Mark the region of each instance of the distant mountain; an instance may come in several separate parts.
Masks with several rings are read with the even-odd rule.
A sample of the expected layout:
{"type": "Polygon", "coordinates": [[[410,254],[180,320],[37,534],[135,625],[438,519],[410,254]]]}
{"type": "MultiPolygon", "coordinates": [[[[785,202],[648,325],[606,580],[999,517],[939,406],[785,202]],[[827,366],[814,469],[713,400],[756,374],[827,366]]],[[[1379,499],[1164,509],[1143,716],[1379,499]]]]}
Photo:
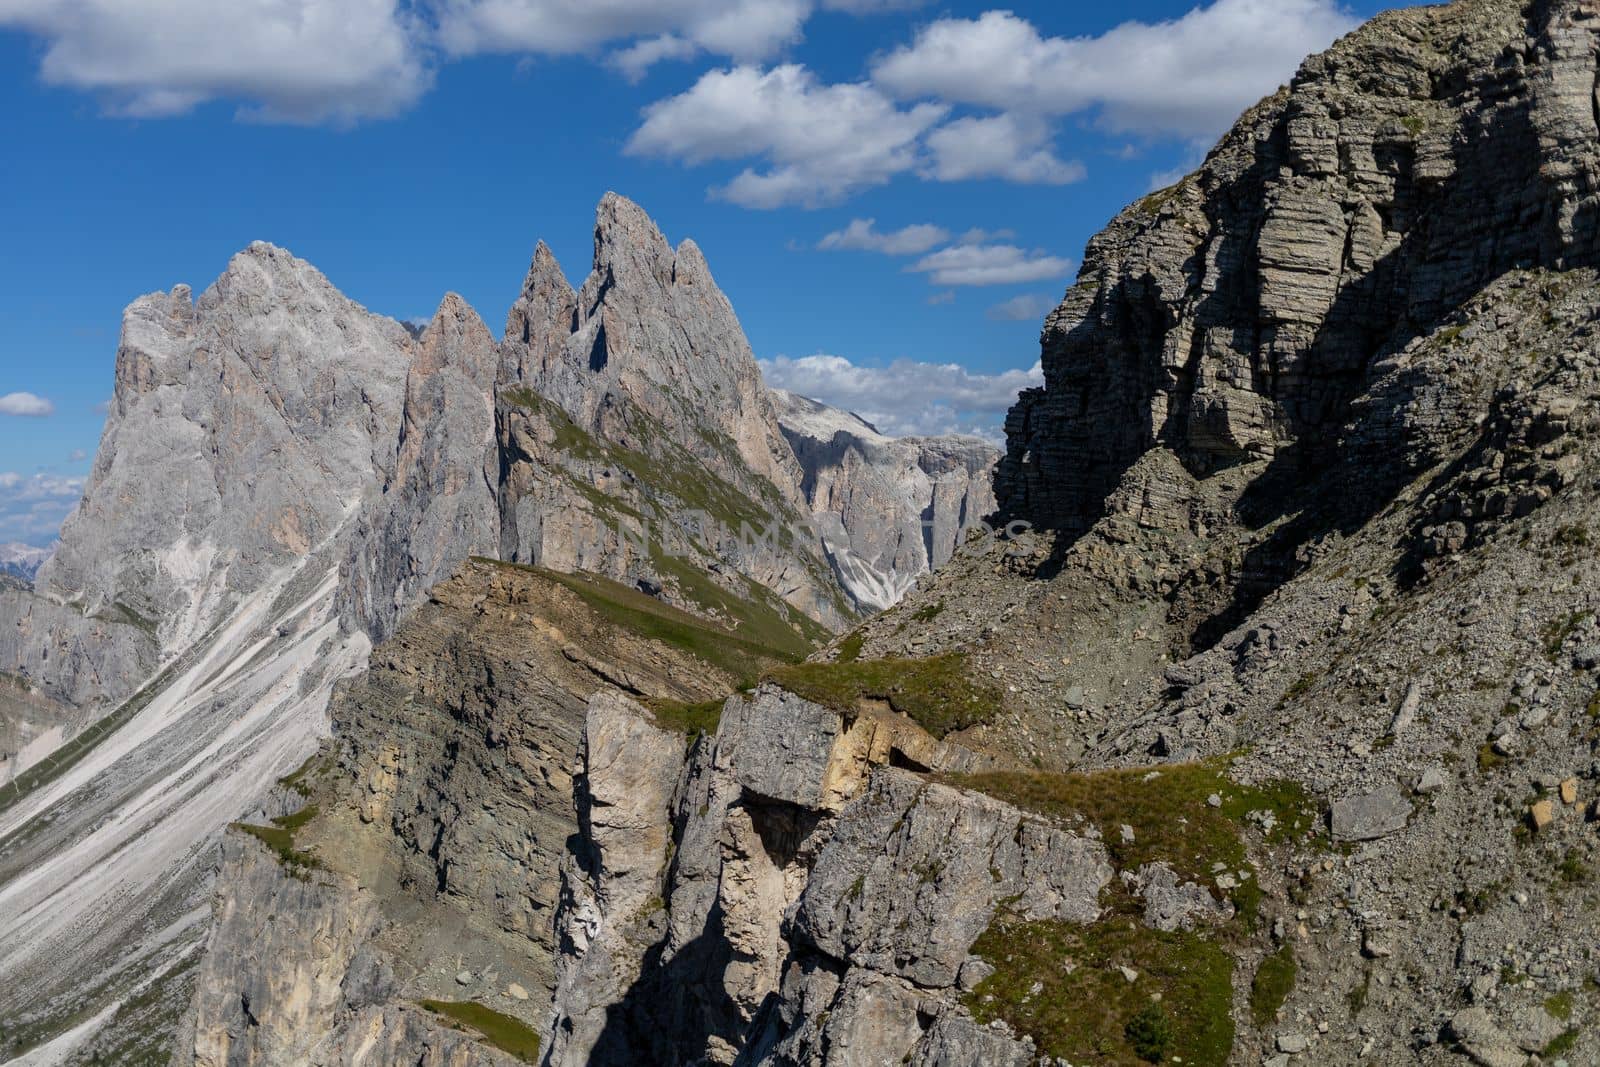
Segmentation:
{"type": "Polygon", "coordinates": [[[31,582],[44,562],[50,557],[53,549],[43,549],[18,543],[0,544],[0,573],[31,582]]]}
{"type": "Polygon", "coordinates": [[[803,490],[836,574],[862,609],[879,611],[895,605],[924,574],[948,561],[967,533],[997,509],[991,477],[1001,452],[981,439],[963,436],[891,438],[854,414],[781,390],[771,391],[783,431],[804,470],[803,490]]]}

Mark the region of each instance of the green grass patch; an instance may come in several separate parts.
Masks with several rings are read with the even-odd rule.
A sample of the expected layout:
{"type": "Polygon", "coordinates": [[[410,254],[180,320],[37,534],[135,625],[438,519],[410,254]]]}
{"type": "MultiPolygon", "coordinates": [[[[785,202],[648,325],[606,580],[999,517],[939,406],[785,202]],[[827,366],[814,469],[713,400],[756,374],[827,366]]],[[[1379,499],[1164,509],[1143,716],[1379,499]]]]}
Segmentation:
{"type": "Polygon", "coordinates": [[[689,703],[667,700],[649,701],[649,707],[660,726],[680,732],[691,738],[714,735],[717,731],[725,701],[721,700],[699,703],[689,703]]]}
{"type": "Polygon", "coordinates": [[[1309,694],[1314,687],[1318,679],[1314,673],[1308,673],[1301,676],[1284,692],[1279,701],[1279,708],[1286,707],[1309,694]]]}
{"type": "Polygon", "coordinates": [[[1576,851],[1569,851],[1559,862],[1556,866],[1556,874],[1559,881],[1570,886],[1580,885],[1590,880],[1591,870],[1576,851]]]}
{"type": "Polygon", "coordinates": [[[945,611],[945,604],[941,602],[925,606],[912,614],[913,620],[920,623],[928,623],[938,618],[945,611]]]}
{"type": "Polygon", "coordinates": [[[538,1033],[521,1021],[475,1002],[456,1002],[425,1000],[420,1005],[426,1010],[444,1018],[470,1032],[474,1032],[492,1046],[526,1063],[537,1063],[540,1046],[538,1033]]]}
{"type": "Polygon", "coordinates": [[[1002,697],[997,688],[973,679],[966,655],[953,653],[922,659],[889,659],[832,663],[807,663],[770,670],[764,679],[806,699],[853,715],[863,700],[882,700],[938,737],[990,721],[1000,709],[1002,697]]]}
{"type": "Polygon", "coordinates": [[[241,823],[234,823],[232,828],[256,838],[272,851],[291,876],[308,881],[310,872],[322,868],[323,864],[312,854],[298,850],[295,845],[295,834],[319,814],[319,809],[314,805],[309,805],[294,813],[273,819],[270,826],[241,823]]]}
{"type": "Polygon", "coordinates": [[[673,581],[683,597],[731,624],[738,636],[771,650],[777,658],[793,661],[802,660],[832,639],[832,634],[813,620],[786,604],[769,589],[743,575],[735,573],[731,577],[743,586],[743,595],[737,595],[720,585],[687,559],[667,555],[658,548],[652,552],[651,562],[659,574],[673,581]]]}
{"type": "Polygon", "coordinates": [[[1171,186],[1149,194],[1135,203],[1134,208],[1141,215],[1147,217],[1156,217],[1166,205],[1174,200],[1181,194],[1185,182],[1181,181],[1171,186]]]}
{"type": "Polygon", "coordinates": [[[1272,1023],[1293,989],[1297,974],[1297,965],[1291,945],[1284,945],[1279,951],[1265,958],[1260,965],[1252,981],[1250,996],[1250,1005],[1252,1017],[1257,1027],[1264,1027],[1272,1023]]]}
{"type": "Polygon", "coordinates": [[[698,617],[615,581],[588,573],[566,574],[535,567],[477,558],[479,564],[525,571],[566,588],[607,621],[650,640],[655,640],[688,653],[726,672],[742,683],[755,680],[763,670],[777,663],[798,661],[813,648],[796,634],[788,630],[788,638],[775,646],[756,639],[754,634],[734,632],[707,619],[698,617]]]}
{"type": "Polygon", "coordinates": [[[1231,1014],[1233,960],[1216,944],[1195,933],[1160,933],[1127,916],[1087,927],[1057,922],[1026,922],[1000,915],[979,939],[973,950],[997,969],[963,1000],[980,1025],[1000,1020],[1033,1039],[1040,1054],[1073,1062],[1134,1067],[1143,1063],[1180,1060],[1191,1067],[1220,1067],[1227,1063],[1235,1035],[1231,1014]],[[1139,975],[1131,984],[1120,971],[1129,967],[1139,975]]]}
{"type": "Polygon", "coordinates": [[[314,754],[292,773],[278,780],[279,786],[300,796],[309,799],[313,794],[312,779],[328,769],[321,752],[314,754]]]}
{"type": "Polygon", "coordinates": [[[1009,772],[950,777],[946,780],[1067,824],[1082,817],[1099,828],[1116,867],[1132,871],[1147,863],[1165,862],[1182,876],[1205,885],[1213,881],[1212,865],[1219,863],[1236,873],[1246,868],[1246,849],[1241,833],[1246,824],[1261,825],[1261,817],[1251,820],[1251,813],[1270,813],[1270,829],[1262,832],[1271,844],[1298,839],[1319,827],[1318,807],[1297,783],[1282,781],[1253,786],[1240,785],[1227,776],[1229,760],[1221,758],[1198,763],[1164,766],[1157,769],[1114,770],[1080,774],[1020,773],[1009,772]],[[1124,840],[1120,826],[1133,828],[1133,841],[1124,840]],[[1213,795],[1221,800],[1217,807],[1208,802],[1213,795]]]}
{"type": "Polygon", "coordinates": [[[130,626],[139,630],[154,640],[158,637],[158,623],[119,599],[92,617],[98,620],[120,625],[130,626]]]}
{"type": "MultiPolygon", "coordinates": [[[[866,636],[864,631],[858,629],[847,636],[839,643],[837,663],[853,663],[860,660],[864,647],[866,636]]],[[[1597,694],[1596,700],[1600,702],[1600,694],[1597,694]]]]}
{"type": "Polygon", "coordinates": [[[1564,1056],[1572,1051],[1576,1045],[1581,1032],[1575,1028],[1569,1028],[1550,1042],[1541,1052],[1541,1059],[1547,1062],[1554,1059],[1564,1056]]]}
{"type": "Polygon", "coordinates": [[[1554,1018],[1562,1022],[1569,1022],[1573,1015],[1575,1004],[1574,995],[1569,991],[1561,991],[1550,996],[1544,1002],[1545,1011],[1554,1018]]]}
{"type": "MultiPolygon", "coordinates": [[[[671,497],[690,509],[700,511],[737,534],[743,525],[759,533],[775,522],[781,527],[781,543],[792,543],[791,520],[795,518],[771,484],[753,472],[749,472],[762,502],[751,501],[750,494],[711,470],[704,461],[671,438],[662,423],[631,404],[626,417],[628,436],[635,438],[635,448],[600,439],[576,424],[560,406],[527,388],[514,388],[501,394],[512,404],[543,416],[551,427],[558,451],[581,461],[601,463],[622,470],[650,493],[671,497]]],[[[699,435],[721,459],[736,467],[748,468],[729,439],[703,432],[699,435]]]]}
{"type": "Polygon", "coordinates": [[[1555,662],[1567,640],[1575,633],[1582,624],[1593,617],[1593,611],[1584,610],[1571,613],[1548,624],[1543,631],[1546,656],[1551,662],[1555,662]]]}

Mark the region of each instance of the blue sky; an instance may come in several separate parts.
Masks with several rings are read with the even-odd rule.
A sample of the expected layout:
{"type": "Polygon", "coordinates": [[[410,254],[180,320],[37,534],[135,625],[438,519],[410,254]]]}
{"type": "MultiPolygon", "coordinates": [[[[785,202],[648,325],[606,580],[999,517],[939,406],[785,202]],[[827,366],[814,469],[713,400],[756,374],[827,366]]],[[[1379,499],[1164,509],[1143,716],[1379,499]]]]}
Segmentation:
{"type": "Polygon", "coordinates": [[[1124,204],[1191,168],[1240,110],[1287,79],[1302,58],[1381,6],[1333,0],[1150,0],[1101,9],[1057,2],[1007,5],[909,0],[407,0],[0,0],[0,198],[0,539],[45,543],[78,494],[101,429],[123,307],[137,295],[185,282],[203,289],[249,241],[267,239],[309,259],[355,300],[397,318],[428,317],[445,291],[460,291],[498,331],[538,239],[546,239],[576,283],[587,272],[593,205],[610,188],[640,201],[674,241],[692,235],[701,245],[773,381],[861,411],[893,431],[994,430],[1015,389],[1031,380],[1041,319],[1066,287],[1086,241],[1124,204]]]}

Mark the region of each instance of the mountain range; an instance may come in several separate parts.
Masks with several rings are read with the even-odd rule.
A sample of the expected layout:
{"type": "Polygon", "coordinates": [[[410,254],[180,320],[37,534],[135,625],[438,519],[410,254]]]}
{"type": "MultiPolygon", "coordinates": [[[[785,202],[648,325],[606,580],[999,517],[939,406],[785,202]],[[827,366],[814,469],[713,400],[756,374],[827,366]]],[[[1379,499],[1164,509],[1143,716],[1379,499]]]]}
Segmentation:
{"type": "Polygon", "coordinates": [[[1128,206],[1090,243],[1078,278],[1043,324],[1043,384],[1018,398],[1002,456],[969,439],[889,439],[858,417],[765,387],[737,320],[693,242],[670,246],[638,205],[611,195],[599,204],[592,273],[575,288],[541,245],[500,339],[456,296],[417,334],[355,305],[286,251],[253,245],[199,298],[183,288],[136,301],[124,322],[113,407],[83,502],[33,580],[0,582],[7,784],[0,788],[0,1046],[18,1063],[724,1065],[1573,1064],[1599,1060],[1600,575],[1591,545],[1600,519],[1600,21],[1586,0],[1459,0],[1387,13],[1344,38],[1242,117],[1193,174],[1128,206]]]}

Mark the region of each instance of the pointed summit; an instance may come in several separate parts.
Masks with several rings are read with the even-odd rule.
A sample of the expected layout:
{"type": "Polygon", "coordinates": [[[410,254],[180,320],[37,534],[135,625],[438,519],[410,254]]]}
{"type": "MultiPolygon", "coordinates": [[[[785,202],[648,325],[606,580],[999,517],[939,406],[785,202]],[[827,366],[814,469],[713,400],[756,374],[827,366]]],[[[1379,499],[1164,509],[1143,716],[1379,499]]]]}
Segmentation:
{"type": "Polygon", "coordinates": [[[672,284],[673,250],[656,224],[638,204],[615,193],[607,193],[596,209],[593,273],[584,287],[582,305],[588,308],[602,293],[602,289],[617,286],[639,287],[651,283],[663,288],[672,284]]]}
{"type": "Polygon", "coordinates": [[[411,382],[427,377],[446,367],[454,367],[475,383],[486,393],[492,389],[497,371],[497,345],[486,324],[466,300],[456,292],[446,294],[434,316],[421,336],[410,374],[411,382]]]}
{"type": "Polygon", "coordinates": [[[537,246],[519,298],[513,305],[508,316],[501,362],[500,381],[502,385],[538,381],[547,375],[559,357],[561,349],[576,327],[577,296],[551,250],[541,239],[537,246]]]}
{"type": "Polygon", "coordinates": [[[774,484],[787,502],[800,505],[799,473],[766,394],[754,355],[730,303],[717,288],[699,246],[687,240],[675,251],[641,206],[615,193],[606,193],[596,209],[594,268],[575,297],[547,249],[538,250],[523,292],[508,321],[501,381],[523,383],[561,406],[580,426],[599,432],[602,416],[616,421],[619,404],[659,425],[666,434],[736,484],[751,471],[774,484]]]}

